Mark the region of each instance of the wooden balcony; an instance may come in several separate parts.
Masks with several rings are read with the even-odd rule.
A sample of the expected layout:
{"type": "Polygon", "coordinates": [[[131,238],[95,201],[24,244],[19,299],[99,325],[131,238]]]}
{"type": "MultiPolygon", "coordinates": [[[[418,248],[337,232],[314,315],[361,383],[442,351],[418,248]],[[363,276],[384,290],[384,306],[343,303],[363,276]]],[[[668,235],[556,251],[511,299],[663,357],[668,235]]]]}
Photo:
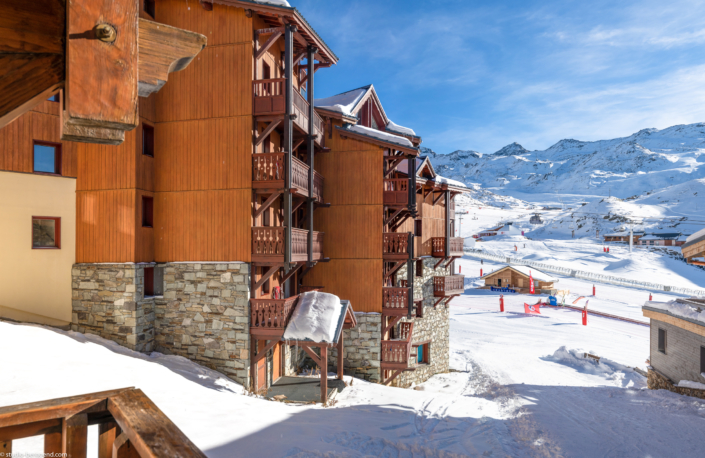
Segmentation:
{"type": "MultiPolygon", "coordinates": [[[[463,256],[463,249],[464,239],[461,237],[448,237],[449,249],[448,256],[463,256]]],[[[445,257],[446,237],[431,237],[432,251],[432,257],[445,257]]]]}
{"type": "Polygon", "coordinates": [[[399,329],[399,337],[392,340],[384,340],[381,342],[382,346],[381,357],[381,368],[384,370],[403,370],[411,367],[410,361],[412,344],[413,326],[413,322],[405,322],[400,324],[399,329]]]}
{"type": "Polygon", "coordinates": [[[452,276],[434,277],[433,281],[434,293],[434,297],[449,297],[462,294],[464,293],[464,275],[450,275],[452,276]]]}
{"type": "Polygon", "coordinates": [[[389,316],[407,316],[409,311],[409,293],[410,288],[406,287],[383,287],[383,297],[382,314],[389,316]]]}
{"type": "Polygon", "coordinates": [[[409,204],[409,179],[385,179],[384,184],[383,201],[384,205],[395,206],[404,206],[409,204]]]}
{"type": "MultiPolygon", "coordinates": [[[[252,155],[252,189],[284,189],[284,163],[287,153],[281,152],[279,153],[260,153],[252,155]]],[[[296,189],[296,193],[302,196],[309,197],[309,187],[308,178],[309,166],[295,157],[292,160],[292,187],[296,189]]],[[[318,201],[323,203],[323,198],[322,194],[324,182],[324,177],[314,169],[313,193],[312,197],[318,201]]]]}
{"type": "MultiPolygon", "coordinates": [[[[275,79],[266,79],[253,81],[253,116],[276,116],[285,114],[286,108],[285,78],[277,78],[275,79]]],[[[304,133],[308,133],[308,113],[309,105],[300,92],[294,89],[292,92],[294,98],[293,103],[293,113],[295,114],[294,125],[304,133]]],[[[323,138],[324,123],[318,114],[314,112],[314,130],[313,135],[317,135],[317,143],[323,138]]]]}
{"type": "MultiPolygon", "coordinates": [[[[285,228],[282,226],[274,227],[252,227],[252,262],[284,262],[285,238],[285,228]]],[[[302,229],[292,228],[292,257],[291,262],[300,262],[307,261],[308,257],[307,247],[308,245],[308,231],[302,229]]],[[[323,259],[323,233],[314,231],[313,236],[313,260],[318,261],[323,259]]]]}
{"type": "Polygon", "coordinates": [[[250,299],[250,306],[251,320],[250,331],[251,335],[258,337],[278,337],[282,336],[289,322],[299,296],[294,296],[286,299],[250,299]]]}
{"type": "Polygon", "coordinates": [[[383,260],[405,260],[409,258],[411,254],[411,233],[383,233],[383,260]]]}

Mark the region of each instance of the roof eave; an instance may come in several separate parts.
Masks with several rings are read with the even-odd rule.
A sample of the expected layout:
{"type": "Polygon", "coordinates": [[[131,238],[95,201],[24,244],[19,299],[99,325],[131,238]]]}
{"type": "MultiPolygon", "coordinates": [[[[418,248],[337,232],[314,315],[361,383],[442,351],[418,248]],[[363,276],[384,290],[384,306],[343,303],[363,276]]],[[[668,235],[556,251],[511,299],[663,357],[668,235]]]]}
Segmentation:
{"type": "Polygon", "coordinates": [[[342,127],[336,126],[336,130],[338,130],[340,134],[346,136],[371,143],[377,144],[384,147],[393,148],[398,151],[399,151],[416,156],[419,154],[419,149],[387,141],[368,135],[351,131],[342,127]]]}

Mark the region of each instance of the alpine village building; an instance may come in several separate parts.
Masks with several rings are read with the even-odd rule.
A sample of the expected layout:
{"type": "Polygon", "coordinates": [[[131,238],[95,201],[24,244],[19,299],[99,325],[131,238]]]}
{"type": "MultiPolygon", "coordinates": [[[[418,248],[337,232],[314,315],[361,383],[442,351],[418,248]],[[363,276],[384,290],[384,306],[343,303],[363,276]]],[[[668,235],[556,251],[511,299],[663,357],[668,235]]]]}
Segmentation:
{"type": "Polygon", "coordinates": [[[389,120],[372,85],[326,99],[313,99],[318,71],[336,64],[338,58],[297,10],[283,2],[220,0],[187,3],[176,0],[141,1],[141,17],[205,35],[208,45],[157,92],[139,99],[139,125],[118,146],[62,141],[60,125],[61,97],[59,93],[0,130],[0,189],[5,217],[0,226],[4,258],[0,280],[0,318],[59,326],[98,335],[138,351],[180,355],[218,371],[256,391],[268,387],[281,376],[295,374],[304,356],[368,380],[400,386],[418,383],[449,368],[449,301],[464,291],[464,277],[454,274],[454,260],[462,255],[463,239],[454,237],[454,197],[468,190],[460,183],[437,176],[429,160],[418,155],[421,137],[389,120]],[[351,305],[339,344],[331,347],[327,364],[323,355],[281,339],[302,292],[318,290],[336,295],[351,305]]]}

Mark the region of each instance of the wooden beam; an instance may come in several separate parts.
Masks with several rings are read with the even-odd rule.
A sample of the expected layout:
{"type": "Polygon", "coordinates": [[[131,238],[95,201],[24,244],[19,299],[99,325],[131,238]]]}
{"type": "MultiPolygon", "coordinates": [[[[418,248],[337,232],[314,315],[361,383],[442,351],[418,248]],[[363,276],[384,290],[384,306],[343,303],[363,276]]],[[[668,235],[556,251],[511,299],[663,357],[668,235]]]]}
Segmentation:
{"type": "Polygon", "coordinates": [[[284,283],[296,273],[304,264],[305,263],[297,263],[296,267],[290,270],[289,272],[285,274],[281,281],[282,285],[284,283]]]}
{"type": "Polygon", "coordinates": [[[251,362],[251,364],[255,364],[266,355],[266,353],[276,345],[280,341],[275,339],[276,340],[270,340],[265,346],[262,350],[257,353],[251,362]]]}
{"type": "Polygon", "coordinates": [[[446,303],[444,304],[448,305],[452,299],[455,299],[453,298],[460,296],[458,295],[453,295],[449,297],[448,296],[446,303]]]}
{"type": "Polygon", "coordinates": [[[407,261],[398,261],[385,275],[385,280],[388,278],[401,268],[406,262],[407,261]]]}
{"type": "Polygon", "coordinates": [[[406,209],[403,207],[401,207],[387,219],[384,221],[383,225],[386,226],[403,211],[406,209]]]}
{"type": "Polygon", "coordinates": [[[112,421],[108,423],[99,424],[99,443],[98,458],[112,458],[112,453],[113,445],[115,441],[116,437],[120,435],[119,428],[116,423],[112,421]]]}
{"type": "Polygon", "coordinates": [[[256,36],[257,36],[279,32],[283,34],[284,32],[284,27],[270,27],[272,28],[267,28],[255,30],[255,32],[256,36]]]}
{"type": "Polygon", "coordinates": [[[300,145],[304,143],[305,139],[306,138],[302,138],[296,143],[292,149],[292,152],[297,150],[297,149],[300,145]]]}
{"type": "Polygon", "coordinates": [[[257,51],[255,58],[257,63],[271,47],[283,34],[283,31],[277,30],[279,31],[274,32],[270,38],[266,41],[262,48],[257,51]]]}
{"type": "Polygon", "coordinates": [[[10,442],[14,440],[35,436],[49,434],[53,432],[61,432],[61,419],[54,419],[50,420],[45,420],[0,428],[0,443],[5,442],[10,442]]]}
{"type": "Polygon", "coordinates": [[[388,340],[384,338],[386,336],[388,331],[398,323],[402,318],[402,316],[395,316],[388,324],[384,329],[381,335],[382,336],[382,340],[388,340]]]}
{"type": "Polygon", "coordinates": [[[461,257],[459,256],[451,256],[447,263],[442,267],[446,268],[455,260],[461,257]]]}
{"type": "Polygon", "coordinates": [[[433,306],[434,310],[438,304],[444,299],[446,298],[444,297],[439,297],[435,302],[433,306]]]}
{"type": "Polygon", "coordinates": [[[337,379],[342,381],[344,374],[344,334],[345,333],[341,332],[339,340],[337,344],[337,379]]]}
{"type": "Polygon", "coordinates": [[[255,148],[259,146],[264,140],[282,121],[281,118],[272,121],[265,129],[260,135],[255,132],[255,148]]]}
{"type": "Polygon", "coordinates": [[[446,257],[442,257],[434,266],[434,270],[435,269],[443,262],[447,259],[446,257]]]}
{"type": "Polygon", "coordinates": [[[403,372],[403,370],[397,370],[393,372],[393,373],[390,377],[384,380],[383,381],[383,385],[387,385],[403,372]]]}
{"type": "Polygon", "coordinates": [[[400,162],[404,160],[403,156],[402,158],[398,158],[394,160],[394,162],[387,167],[389,167],[387,171],[385,172],[384,176],[385,178],[394,171],[400,162]]]}
{"type": "MultiPolygon", "coordinates": [[[[59,427],[57,431],[44,434],[44,452],[45,456],[53,456],[51,455],[53,452],[54,456],[61,456],[57,454],[62,453],[62,436],[61,427],[59,427]]],[[[113,455],[111,453],[105,457],[109,458],[113,455]]],[[[103,458],[101,455],[99,458],[103,458]]]]}
{"type": "MultiPolygon", "coordinates": [[[[411,217],[411,213],[407,213],[402,216],[400,220],[395,223],[393,229],[392,227],[392,232],[396,232],[396,231],[407,219],[411,217]]],[[[408,210],[408,207],[402,207],[402,209],[408,210]]]]}
{"type": "Polygon", "coordinates": [[[8,457],[12,456],[13,451],[12,448],[12,441],[0,441],[0,456],[4,457],[8,457]]]}
{"type": "MultiPolygon", "coordinates": [[[[444,194],[443,192],[439,192],[439,196],[433,198],[433,202],[432,206],[435,206],[438,201],[444,196],[444,194]]],[[[437,191],[433,191],[434,193],[437,191]]]]}
{"type": "Polygon", "coordinates": [[[271,267],[270,268],[255,285],[254,288],[256,290],[258,289],[280,268],[276,265],[271,267]]]}
{"type": "Polygon", "coordinates": [[[319,366],[320,369],[321,365],[321,360],[317,354],[309,347],[311,346],[301,346],[304,350],[314,362],[315,364],[319,366]]]}
{"type": "Polygon", "coordinates": [[[260,217],[263,212],[271,206],[271,204],[283,193],[280,191],[276,191],[278,192],[273,193],[264,203],[255,210],[254,218],[256,218],[260,217]]]}
{"type": "Polygon", "coordinates": [[[87,453],[87,428],[88,430],[87,414],[83,413],[62,419],[62,453],[69,457],[85,457],[87,453]]]}
{"type": "Polygon", "coordinates": [[[321,404],[327,404],[327,367],[327,346],[323,345],[320,347],[321,361],[321,368],[320,373],[321,379],[320,383],[321,389],[321,404]]]}

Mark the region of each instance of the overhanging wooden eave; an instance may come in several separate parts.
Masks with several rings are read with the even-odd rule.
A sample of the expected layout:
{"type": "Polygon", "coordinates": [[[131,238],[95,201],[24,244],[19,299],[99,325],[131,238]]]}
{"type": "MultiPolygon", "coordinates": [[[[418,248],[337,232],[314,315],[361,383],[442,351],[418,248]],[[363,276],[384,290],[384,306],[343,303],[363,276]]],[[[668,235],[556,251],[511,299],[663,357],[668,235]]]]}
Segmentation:
{"type": "Polygon", "coordinates": [[[319,107],[315,107],[315,109],[318,113],[323,118],[327,117],[335,119],[339,119],[345,122],[355,125],[358,123],[358,119],[356,117],[348,116],[338,111],[330,110],[323,108],[319,107]]]}
{"type": "Polygon", "coordinates": [[[416,148],[405,146],[395,143],[386,141],[378,138],[362,134],[337,126],[335,128],[341,136],[346,136],[358,140],[378,145],[383,147],[388,148],[412,155],[417,156],[420,151],[416,148]]]}

